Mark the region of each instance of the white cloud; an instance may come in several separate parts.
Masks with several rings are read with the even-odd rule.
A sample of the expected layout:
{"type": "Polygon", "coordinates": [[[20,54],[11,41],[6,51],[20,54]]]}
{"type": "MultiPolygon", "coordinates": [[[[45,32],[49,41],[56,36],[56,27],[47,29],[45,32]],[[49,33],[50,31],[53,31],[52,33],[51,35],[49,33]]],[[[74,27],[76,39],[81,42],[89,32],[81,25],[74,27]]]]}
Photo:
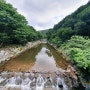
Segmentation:
{"type": "Polygon", "coordinates": [[[82,5],[87,3],[89,1],[87,0],[18,0],[20,1],[14,0],[7,0],[7,2],[11,3],[16,9],[17,7],[18,12],[25,16],[31,26],[32,26],[36,29],[39,30],[43,29],[52,28],[54,25],[55,24],[62,20],[65,16],[73,12],[79,7],[82,5]]]}

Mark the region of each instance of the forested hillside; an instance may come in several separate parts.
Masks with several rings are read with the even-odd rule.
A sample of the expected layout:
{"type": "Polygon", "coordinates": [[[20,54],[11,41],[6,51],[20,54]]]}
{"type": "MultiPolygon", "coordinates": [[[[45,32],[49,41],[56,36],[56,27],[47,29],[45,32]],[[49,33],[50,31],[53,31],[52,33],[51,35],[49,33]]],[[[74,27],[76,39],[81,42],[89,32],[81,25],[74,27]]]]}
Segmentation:
{"type": "Polygon", "coordinates": [[[90,75],[90,2],[89,2],[85,5],[80,7],[80,8],[70,15],[69,15],[66,17],[60,22],[56,25],[55,25],[53,29],[49,30],[47,34],[47,38],[49,41],[50,42],[54,44],[59,48],[67,55],[68,55],[70,61],[73,62],[75,62],[73,63],[77,65],[76,66],[80,68],[83,73],[84,71],[84,75],[86,72],[86,75],[90,75]]]}
{"type": "Polygon", "coordinates": [[[50,41],[55,44],[57,44],[57,46],[60,46],[61,43],[69,39],[70,39],[71,36],[74,35],[89,36],[90,38],[90,2],[89,2],[85,5],[80,7],[80,8],[70,15],[69,15],[66,17],[60,22],[56,25],[54,27],[52,30],[48,31],[47,35],[49,35],[47,37],[49,41],[50,41]]]}
{"type": "Polygon", "coordinates": [[[49,30],[48,28],[47,30],[43,30],[39,31],[41,33],[42,37],[42,38],[46,38],[48,36],[46,35],[49,30]]]}
{"type": "Polygon", "coordinates": [[[15,8],[10,4],[6,3],[4,0],[0,0],[0,46],[8,44],[24,44],[28,42],[29,41],[33,41],[38,39],[41,38],[41,34],[39,32],[35,31],[33,27],[29,26],[27,21],[24,16],[23,16],[17,12],[16,8],[15,8]]]}

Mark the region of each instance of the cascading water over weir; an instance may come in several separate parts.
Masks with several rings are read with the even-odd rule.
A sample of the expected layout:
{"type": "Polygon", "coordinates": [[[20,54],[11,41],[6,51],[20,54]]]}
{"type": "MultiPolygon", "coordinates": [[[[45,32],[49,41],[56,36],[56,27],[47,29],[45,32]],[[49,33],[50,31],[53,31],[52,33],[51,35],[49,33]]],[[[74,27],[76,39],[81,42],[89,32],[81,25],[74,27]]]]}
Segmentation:
{"type": "Polygon", "coordinates": [[[1,88],[0,90],[68,90],[68,86],[65,84],[64,79],[59,76],[55,75],[56,76],[51,76],[51,74],[49,74],[48,78],[47,75],[43,73],[44,74],[38,73],[31,73],[27,72],[29,73],[25,73],[17,72],[19,73],[6,72],[2,72],[0,75],[0,88],[1,88]],[[62,87],[59,86],[63,85],[62,86],[62,87]]]}

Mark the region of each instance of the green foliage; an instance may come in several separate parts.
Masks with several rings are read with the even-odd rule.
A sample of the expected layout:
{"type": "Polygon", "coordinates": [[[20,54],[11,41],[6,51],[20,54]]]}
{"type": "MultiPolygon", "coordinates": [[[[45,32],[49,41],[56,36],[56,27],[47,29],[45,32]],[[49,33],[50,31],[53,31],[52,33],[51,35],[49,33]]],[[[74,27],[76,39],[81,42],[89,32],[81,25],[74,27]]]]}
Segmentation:
{"type": "Polygon", "coordinates": [[[41,34],[42,38],[47,38],[47,35],[46,35],[48,31],[48,29],[46,30],[42,30],[38,32],[41,34]]]}
{"type": "Polygon", "coordinates": [[[63,42],[64,42],[69,39],[71,38],[71,36],[75,35],[86,36],[90,37],[90,2],[87,3],[87,4],[80,7],[80,8],[70,15],[69,15],[66,17],[64,19],[54,26],[52,30],[48,31],[47,38],[48,40],[52,42],[54,38],[55,39],[56,37],[60,37],[58,38],[63,42]]]}
{"type": "Polygon", "coordinates": [[[13,30],[13,36],[11,35],[13,37],[11,37],[13,41],[12,42],[20,44],[25,44],[27,41],[26,36],[28,35],[26,35],[24,30],[20,28],[17,30],[13,30]]]}
{"type": "Polygon", "coordinates": [[[47,40],[49,40],[50,41],[52,34],[54,31],[51,29],[50,28],[46,34],[47,36],[47,40]]]}
{"type": "Polygon", "coordinates": [[[66,41],[66,40],[70,39],[70,38],[73,33],[71,29],[72,28],[60,28],[57,32],[56,36],[57,34],[58,36],[62,41],[66,41]]]}
{"type": "Polygon", "coordinates": [[[7,4],[4,0],[0,0],[0,38],[1,36],[0,40],[0,44],[4,44],[8,43],[9,45],[9,43],[18,44],[24,44],[28,42],[28,41],[32,41],[42,38],[40,33],[36,32],[31,26],[28,26],[27,22],[25,18],[25,17],[18,13],[16,9],[14,8],[13,7],[11,4],[7,4]]]}
{"type": "Polygon", "coordinates": [[[62,51],[69,56],[69,60],[73,61],[71,60],[73,60],[79,68],[84,69],[87,73],[87,70],[89,74],[90,72],[90,38],[89,40],[90,36],[90,2],[89,2],[85,5],[80,7],[80,8],[70,15],[69,15],[66,17],[56,25],[52,28],[54,29],[48,31],[47,33],[47,37],[48,41],[54,44],[58,47],[61,47],[59,48],[63,50],[62,51]]]}
{"type": "Polygon", "coordinates": [[[52,39],[51,43],[55,44],[57,47],[61,47],[60,46],[62,42],[59,37],[54,37],[56,38],[52,39]]]}
{"type": "MultiPolygon", "coordinates": [[[[78,67],[86,69],[89,69],[90,65],[90,49],[88,50],[82,50],[78,48],[72,48],[70,52],[71,56],[72,59],[76,62],[78,67]]],[[[89,72],[90,72],[90,71],[89,70],[89,72]]]]}
{"type": "Polygon", "coordinates": [[[71,28],[61,28],[55,33],[52,29],[52,31],[53,32],[49,31],[48,31],[47,35],[47,39],[50,40],[48,41],[54,44],[58,47],[61,47],[59,46],[63,43],[61,42],[64,42],[69,39],[70,39],[70,38],[73,34],[73,30],[72,32],[71,28]],[[54,33],[52,34],[50,33],[54,33]]]}
{"type": "Polygon", "coordinates": [[[89,66],[90,68],[90,39],[86,37],[85,38],[81,36],[72,36],[70,40],[69,40],[65,43],[61,45],[62,50],[67,54],[69,54],[69,56],[70,60],[74,60],[72,61],[76,62],[77,66],[86,70],[87,69],[90,74],[89,66]]]}
{"type": "Polygon", "coordinates": [[[7,42],[11,39],[9,39],[10,37],[5,33],[0,33],[0,45],[1,43],[0,47],[1,45],[5,45],[7,43],[9,43],[7,42]]]}

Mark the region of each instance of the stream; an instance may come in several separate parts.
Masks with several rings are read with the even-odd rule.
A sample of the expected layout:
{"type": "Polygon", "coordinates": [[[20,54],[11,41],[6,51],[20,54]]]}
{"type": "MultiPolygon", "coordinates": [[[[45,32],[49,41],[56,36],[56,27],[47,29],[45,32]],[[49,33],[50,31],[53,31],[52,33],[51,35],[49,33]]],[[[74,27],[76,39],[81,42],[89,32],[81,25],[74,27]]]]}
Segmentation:
{"type": "MultiPolygon", "coordinates": [[[[80,90],[78,89],[82,88],[82,90],[85,90],[81,87],[77,89],[72,89],[73,86],[72,79],[70,79],[68,75],[64,75],[63,72],[67,69],[68,65],[68,62],[64,59],[63,59],[61,54],[56,51],[51,45],[47,44],[42,44],[35,46],[35,47],[28,50],[24,52],[16,57],[11,59],[11,60],[4,62],[0,64],[0,90],[80,90]]],[[[77,81],[74,81],[74,85],[78,86],[77,83],[77,81]]]]}

